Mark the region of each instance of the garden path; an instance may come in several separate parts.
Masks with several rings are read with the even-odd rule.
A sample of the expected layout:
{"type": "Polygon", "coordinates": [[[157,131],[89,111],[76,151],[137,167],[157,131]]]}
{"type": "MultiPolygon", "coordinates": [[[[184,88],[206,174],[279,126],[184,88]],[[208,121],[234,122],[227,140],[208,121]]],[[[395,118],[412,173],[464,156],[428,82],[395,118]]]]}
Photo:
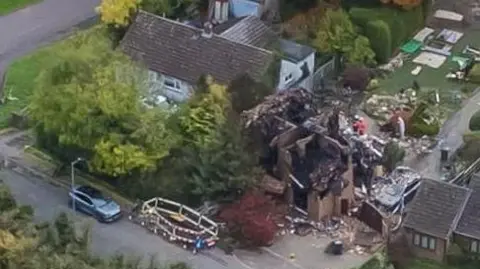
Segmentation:
{"type": "Polygon", "coordinates": [[[420,159],[416,159],[407,164],[421,173],[423,176],[440,180],[444,176],[441,170],[440,149],[445,146],[449,148],[451,154],[457,151],[463,145],[463,134],[469,130],[469,120],[474,113],[480,109],[480,88],[477,88],[473,96],[462,104],[462,108],[454,114],[445,122],[440,131],[438,137],[442,142],[435,147],[432,153],[420,159]]]}

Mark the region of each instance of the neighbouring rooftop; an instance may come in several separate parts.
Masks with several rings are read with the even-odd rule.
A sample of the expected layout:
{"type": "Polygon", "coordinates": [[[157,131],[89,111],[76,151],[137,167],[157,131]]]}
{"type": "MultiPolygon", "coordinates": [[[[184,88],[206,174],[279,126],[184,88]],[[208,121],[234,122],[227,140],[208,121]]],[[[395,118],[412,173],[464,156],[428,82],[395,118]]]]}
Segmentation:
{"type": "Polygon", "coordinates": [[[407,216],[402,226],[413,229],[419,232],[439,238],[447,238],[451,233],[458,222],[458,218],[471,194],[471,190],[467,188],[459,186],[438,180],[424,179],[415,197],[407,209],[407,216]]]}
{"type": "Polygon", "coordinates": [[[121,47],[124,52],[135,60],[143,62],[150,70],[180,79],[193,84],[203,75],[212,75],[218,82],[227,83],[237,77],[246,73],[255,79],[261,78],[274,58],[271,51],[233,41],[214,33],[210,36],[202,35],[203,31],[195,27],[142,11],[140,11],[121,42],[121,47]]]}

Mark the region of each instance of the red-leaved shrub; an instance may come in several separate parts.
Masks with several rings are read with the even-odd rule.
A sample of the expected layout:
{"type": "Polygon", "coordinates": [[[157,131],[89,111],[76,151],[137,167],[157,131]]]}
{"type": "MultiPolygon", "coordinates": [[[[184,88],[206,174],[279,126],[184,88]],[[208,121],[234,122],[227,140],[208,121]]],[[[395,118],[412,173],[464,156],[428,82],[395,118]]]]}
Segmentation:
{"type": "Polygon", "coordinates": [[[277,230],[277,226],[273,220],[274,204],[266,197],[260,194],[251,193],[247,193],[238,201],[222,209],[219,215],[219,219],[226,222],[227,226],[231,231],[240,235],[242,239],[255,246],[264,246],[272,244],[277,230]]]}

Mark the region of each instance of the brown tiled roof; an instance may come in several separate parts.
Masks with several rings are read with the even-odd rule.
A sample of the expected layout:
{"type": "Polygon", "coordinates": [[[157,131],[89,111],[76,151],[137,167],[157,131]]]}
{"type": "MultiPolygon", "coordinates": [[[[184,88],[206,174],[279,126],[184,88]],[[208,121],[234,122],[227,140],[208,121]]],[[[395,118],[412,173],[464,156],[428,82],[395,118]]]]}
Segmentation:
{"type": "Polygon", "coordinates": [[[228,29],[223,32],[221,36],[235,42],[252,45],[258,47],[265,48],[273,42],[279,38],[271,28],[265,24],[258,18],[255,16],[247,16],[228,29]]]}
{"type": "Polygon", "coordinates": [[[480,240],[480,176],[475,175],[470,182],[469,186],[472,190],[472,192],[463,211],[460,219],[455,230],[455,232],[459,233],[466,236],[480,240]]]}
{"type": "Polygon", "coordinates": [[[121,42],[121,47],[124,52],[135,60],[141,61],[151,70],[183,80],[190,83],[196,83],[202,75],[211,75],[221,83],[227,83],[238,76],[246,73],[258,80],[265,72],[274,57],[272,52],[251,46],[234,42],[215,34],[210,37],[201,36],[202,30],[174,21],[142,11],[140,11],[121,42]]]}
{"type": "Polygon", "coordinates": [[[454,228],[461,212],[470,193],[469,189],[455,185],[440,181],[428,179],[424,179],[412,202],[408,205],[406,218],[403,224],[404,227],[413,229],[421,233],[440,238],[446,238],[454,228]]]}

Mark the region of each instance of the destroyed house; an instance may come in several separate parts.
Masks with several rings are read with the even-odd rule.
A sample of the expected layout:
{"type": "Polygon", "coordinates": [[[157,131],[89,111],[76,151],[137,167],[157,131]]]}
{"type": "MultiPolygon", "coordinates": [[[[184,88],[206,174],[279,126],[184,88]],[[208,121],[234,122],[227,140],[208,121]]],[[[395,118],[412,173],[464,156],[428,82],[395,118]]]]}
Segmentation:
{"type": "Polygon", "coordinates": [[[340,136],[333,138],[329,136],[329,130],[325,127],[330,113],[320,113],[314,109],[311,93],[303,89],[296,89],[285,92],[281,92],[267,97],[265,101],[249,111],[245,111],[242,116],[246,128],[258,135],[258,141],[263,141],[264,146],[263,155],[263,164],[265,168],[272,176],[264,179],[263,186],[267,188],[267,192],[279,194],[277,190],[283,190],[290,205],[294,206],[307,214],[314,220],[320,220],[346,212],[354,197],[353,184],[353,173],[350,148],[348,142],[340,136]],[[280,181],[283,187],[278,186],[273,180],[280,181]]]}
{"type": "Polygon", "coordinates": [[[420,257],[432,259],[440,261],[444,260],[449,248],[454,244],[458,245],[462,249],[467,253],[470,252],[476,254],[480,253],[480,176],[475,175],[467,187],[459,186],[445,182],[426,179],[422,181],[421,185],[413,200],[407,209],[407,215],[403,225],[403,229],[413,253],[420,257]]]}
{"type": "Polygon", "coordinates": [[[318,220],[323,220],[333,216],[337,216],[347,212],[349,206],[353,201],[354,196],[353,187],[353,174],[349,148],[348,144],[342,144],[338,141],[324,134],[313,133],[307,137],[299,139],[292,144],[281,149],[279,164],[287,166],[282,171],[281,179],[288,183],[288,188],[287,199],[295,206],[306,211],[311,219],[318,220]]]}

